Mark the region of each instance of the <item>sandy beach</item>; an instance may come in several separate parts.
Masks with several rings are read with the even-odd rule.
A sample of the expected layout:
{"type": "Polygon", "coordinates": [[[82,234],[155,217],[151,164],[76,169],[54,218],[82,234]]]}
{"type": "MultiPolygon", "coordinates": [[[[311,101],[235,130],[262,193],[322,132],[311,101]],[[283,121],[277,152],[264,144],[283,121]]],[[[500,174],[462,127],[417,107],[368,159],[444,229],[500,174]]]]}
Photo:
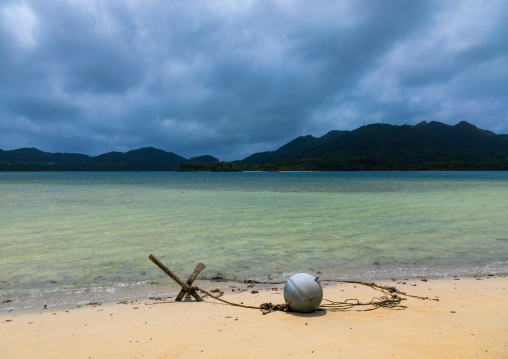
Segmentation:
{"type": "MultiPolygon", "coordinates": [[[[508,358],[508,277],[485,276],[463,278],[398,280],[378,283],[396,287],[409,294],[440,299],[438,301],[409,298],[402,303],[408,308],[401,310],[382,308],[366,311],[358,307],[347,310],[329,310],[306,314],[279,312],[262,315],[261,311],[230,306],[207,297],[202,303],[189,298],[175,303],[173,298],[152,299],[144,298],[129,302],[93,304],[55,310],[50,308],[33,311],[2,311],[0,318],[0,358],[262,358],[282,357],[299,358],[393,358],[508,358]]],[[[282,284],[271,288],[249,287],[245,284],[230,283],[233,288],[225,288],[223,299],[248,305],[258,305],[265,302],[283,303],[282,284]]],[[[337,301],[353,298],[368,301],[380,293],[367,287],[340,283],[323,285],[325,298],[337,301]]],[[[196,281],[203,288],[213,289],[214,282],[196,281]]]]}

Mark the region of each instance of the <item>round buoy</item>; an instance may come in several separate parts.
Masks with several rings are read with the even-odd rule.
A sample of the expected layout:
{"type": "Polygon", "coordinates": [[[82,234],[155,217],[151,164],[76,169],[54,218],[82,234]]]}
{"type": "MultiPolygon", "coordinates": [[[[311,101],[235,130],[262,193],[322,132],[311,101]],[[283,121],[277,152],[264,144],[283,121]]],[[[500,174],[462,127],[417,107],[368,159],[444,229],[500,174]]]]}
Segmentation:
{"type": "Polygon", "coordinates": [[[323,297],[323,291],[318,278],[306,273],[298,273],[289,278],[284,287],[284,299],[289,304],[289,308],[294,311],[304,313],[312,312],[318,309],[323,297]]]}

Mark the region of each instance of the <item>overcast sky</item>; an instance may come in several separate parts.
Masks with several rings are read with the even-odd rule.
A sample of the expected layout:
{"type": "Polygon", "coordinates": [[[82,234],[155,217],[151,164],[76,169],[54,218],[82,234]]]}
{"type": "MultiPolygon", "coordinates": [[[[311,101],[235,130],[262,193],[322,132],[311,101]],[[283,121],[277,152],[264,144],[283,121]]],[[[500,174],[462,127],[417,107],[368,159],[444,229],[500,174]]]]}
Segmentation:
{"type": "Polygon", "coordinates": [[[398,125],[434,120],[453,125],[463,120],[497,133],[508,133],[508,2],[504,0],[473,1],[341,0],[326,1],[170,0],[0,0],[0,149],[7,150],[33,146],[48,152],[74,152],[92,155],[151,146],[187,157],[209,154],[224,160],[242,159],[255,152],[273,150],[301,135],[321,136],[331,130],[353,130],[365,124],[380,122],[398,125]]]}

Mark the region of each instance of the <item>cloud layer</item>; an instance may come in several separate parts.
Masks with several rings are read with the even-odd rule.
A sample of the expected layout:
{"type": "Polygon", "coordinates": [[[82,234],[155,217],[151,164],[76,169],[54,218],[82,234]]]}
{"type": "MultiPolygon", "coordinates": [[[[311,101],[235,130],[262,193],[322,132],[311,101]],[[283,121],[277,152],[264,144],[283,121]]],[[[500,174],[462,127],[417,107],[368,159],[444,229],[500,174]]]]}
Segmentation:
{"type": "Polygon", "coordinates": [[[241,1],[217,0],[195,1],[135,0],[126,1],[56,0],[50,2],[33,0],[7,1],[0,3],[0,149],[34,147],[53,152],[76,152],[94,155],[114,150],[123,151],[146,146],[152,146],[188,157],[209,153],[223,160],[241,159],[257,151],[273,150],[297,136],[309,134],[320,136],[333,129],[352,130],[365,123],[415,124],[423,120],[455,124],[463,120],[498,133],[508,133],[508,14],[506,1],[376,1],[352,0],[330,1],[241,1]]]}

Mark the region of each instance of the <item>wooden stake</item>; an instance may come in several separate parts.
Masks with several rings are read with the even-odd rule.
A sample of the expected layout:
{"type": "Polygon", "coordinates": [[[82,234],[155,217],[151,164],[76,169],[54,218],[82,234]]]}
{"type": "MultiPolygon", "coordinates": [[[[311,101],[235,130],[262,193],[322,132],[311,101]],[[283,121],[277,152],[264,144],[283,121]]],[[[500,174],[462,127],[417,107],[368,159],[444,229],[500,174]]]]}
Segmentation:
{"type": "Polygon", "coordinates": [[[191,295],[198,301],[202,301],[202,299],[199,295],[190,285],[195,279],[201,270],[204,269],[205,265],[201,263],[199,263],[191,276],[187,282],[187,283],[184,282],[156,258],[152,254],[148,257],[154,263],[169,276],[183,288],[175,300],[181,301],[183,297],[186,293],[191,295]]]}
{"type": "MultiPolygon", "coordinates": [[[[198,263],[194,271],[187,281],[186,283],[190,286],[197,277],[201,271],[205,268],[205,265],[202,263],[198,263]]],[[[186,291],[182,288],[175,300],[177,301],[181,301],[186,293],[186,291]]]]}

